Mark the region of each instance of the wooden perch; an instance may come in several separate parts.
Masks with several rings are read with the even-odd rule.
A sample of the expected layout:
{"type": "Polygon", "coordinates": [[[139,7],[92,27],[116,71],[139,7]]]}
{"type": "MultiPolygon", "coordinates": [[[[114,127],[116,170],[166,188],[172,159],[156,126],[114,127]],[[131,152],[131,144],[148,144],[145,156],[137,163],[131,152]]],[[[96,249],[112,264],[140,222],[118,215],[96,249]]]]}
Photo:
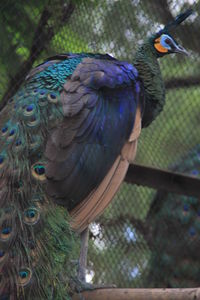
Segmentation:
{"type": "Polygon", "coordinates": [[[139,185],[145,186],[159,190],[162,190],[179,194],[184,195],[196,197],[200,197],[200,179],[196,177],[170,171],[159,169],[154,168],[141,165],[133,164],[135,165],[130,165],[127,173],[125,179],[126,182],[139,185]]]}
{"type": "Polygon", "coordinates": [[[126,289],[110,288],[104,289],[97,289],[90,291],[85,291],[80,294],[76,294],[71,298],[74,300],[78,300],[82,299],[87,300],[200,300],[200,288],[170,289],[126,289]]]}
{"type": "Polygon", "coordinates": [[[185,88],[193,87],[198,86],[200,85],[200,76],[188,76],[190,77],[180,78],[172,78],[166,81],[165,82],[165,88],[168,89],[185,88]]]}

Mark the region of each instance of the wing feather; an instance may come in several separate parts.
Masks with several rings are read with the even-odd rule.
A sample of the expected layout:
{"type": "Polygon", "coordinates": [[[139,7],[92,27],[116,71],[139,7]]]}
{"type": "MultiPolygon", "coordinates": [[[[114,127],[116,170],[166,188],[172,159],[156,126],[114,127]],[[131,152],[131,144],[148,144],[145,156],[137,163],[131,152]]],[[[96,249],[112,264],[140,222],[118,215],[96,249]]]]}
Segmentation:
{"type": "MultiPolygon", "coordinates": [[[[106,175],[120,154],[123,147],[128,140],[134,125],[136,110],[138,103],[139,92],[138,85],[137,70],[131,65],[125,62],[120,62],[116,60],[109,60],[89,58],[84,58],[81,63],[77,66],[71,77],[64,85],[61,97],[64,119],[61,123],[58,128],[53,129],[48,138],[45,154],[48,161],[46,168],[47,184],[47,190],[49,195],[55,199],[59,203],[71,210],[94,190],[95,190],[106,175]]],[[[120,165],[128,165],[121,162],[120,165]]]]}
{"type": "Polygon", "coordinates": [[[134,127],[130,135],[131,139],[126,143],[122,149],[121,154],[117,158],[113,164],[109,171],[104,178],[97,188],[91,192],[89,196],[87,197],[78,205],[71,211],[71,216],[72,218],[71,225],[74,230],[81,232],[92,222],[97,219],[109,204],[118,190],[125,176],[130,162],[134,160],[136,154],[137,146],[137,141],[141,131],[141,112],[138,104],[137,110],[134,127]]]}

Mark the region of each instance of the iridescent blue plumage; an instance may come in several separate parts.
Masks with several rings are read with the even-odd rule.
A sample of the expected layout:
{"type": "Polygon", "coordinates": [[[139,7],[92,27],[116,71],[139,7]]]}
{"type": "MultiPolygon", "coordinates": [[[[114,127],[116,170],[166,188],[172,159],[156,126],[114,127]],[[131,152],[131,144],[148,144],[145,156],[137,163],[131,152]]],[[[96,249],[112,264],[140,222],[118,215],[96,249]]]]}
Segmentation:
{"type": "MultiPolygon", "coordinates": [[[[50,181],[48,192],[61,203],[71,209],[76,205],[95,188],[109,170],[133,128],[139,90],[133,89],[137,82],[137,72],[131,64],[117,62],[111,58],[110,61],[101,59],[99,54],[98,59],[90,54],[88,63],[83,60],[83,64],[84,71],[79,74],[74,75],[75,90],[71,92],[70,88],[65,90],[67,102],[63,104],[64,107],[68,106],[71,101],[70,111],[73,107],[74,102],[76,105],[72,112],[66,111],[62,113],[77,118],[83,118],[78,130],[74,129],[74,135],[73,140],[66,150],[66,155],[62,159],[59,154],[55,161],[50,161],[47,170],[47,176],[50,181]],[[82,109],[81,102],[82,115],[78,116],[79,108],[79,100],[82,94],[85,98],[85,108],[82,109]],[[105,75],[100,78],[94,78],[99,70],[105,75]],[[67,154],[71,149],[74,149],[70,156],[67,154]],[[84,78],[85,74],[91,79],[84,78]],[[78,89],[83,93],[79,95],[78,89]],[[80,82],[75,80],[80,77],[80,82]],[[88,85],[83,85],[85,80],[88,85]],[[93,169],[94,164],[97,166],[93,169]],[[55,186],[56,192],[54,191],[55,186]]],[[[64,151],[64,145],[59,148],[59,141],[55,146],[51,140],[47,144],[47,158],[52,160],[52,152],[60,151],[64,151]]],[[[66,134],[69,135],[69,127],[66,134]]]]}

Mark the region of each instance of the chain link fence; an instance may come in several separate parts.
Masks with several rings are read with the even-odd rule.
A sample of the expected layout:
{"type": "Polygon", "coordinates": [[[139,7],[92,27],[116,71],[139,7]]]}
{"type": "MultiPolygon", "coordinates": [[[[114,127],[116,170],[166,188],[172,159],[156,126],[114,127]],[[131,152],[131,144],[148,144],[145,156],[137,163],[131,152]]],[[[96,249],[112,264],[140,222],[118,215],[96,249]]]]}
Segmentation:
{"type": "MultiPolygon", "coordinates": [[[[36,0],[32,1],[15,1],[9,0],[0,4],[0,93],[2,100],[0,105],[4,105],[10,96],[15,93],[31,68],[41,62],[47,57],[56,53],[73,52],[83,52],[108,53],[119,59],[131,62],[137,48],[146,36],[157,31],[173,17],[187,8],[193,6],[195,13],[186,22],[177,29],[176,38],[190,53],[189,58],[176,55],[168,56],[160,60],[160,64],[166,87],[166,104],[164,110],[148,129],[143,129],[140,137],[136,160],[138,164],[177,171],[194,176],[200,176],[200,150],[198,146],[200,133],[200,48],[199,44],[200,36],[200,19],[198,14],[200,7],[199,3],[192,0],[155,0],[151,1],[139,0],[116,0],[87,1],[81,0],[67,1],[63,0],[47,1],[36,0]]],[[[87,280],[96,283],[114,283],[119,287],[191,287],[200,286],[200,200],[195,198],[165,193],[148,188],[124,183],[112,203],[96,223],[90,225],[90,241],[87,280]]]]}

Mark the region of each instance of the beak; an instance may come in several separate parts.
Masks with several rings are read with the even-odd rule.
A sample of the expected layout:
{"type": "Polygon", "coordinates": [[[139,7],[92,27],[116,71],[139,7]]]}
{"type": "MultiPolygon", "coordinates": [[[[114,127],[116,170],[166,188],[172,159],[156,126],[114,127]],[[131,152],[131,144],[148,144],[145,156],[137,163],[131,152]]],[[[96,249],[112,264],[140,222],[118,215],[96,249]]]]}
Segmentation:
{"type": "Polygon", "coordinates": [[[185,55],[189,56],[189,54],[187,50],[181,46],[180,45],[176,45],[176,47],[173,51],[176,53],[184,54],[185,55]]]}

